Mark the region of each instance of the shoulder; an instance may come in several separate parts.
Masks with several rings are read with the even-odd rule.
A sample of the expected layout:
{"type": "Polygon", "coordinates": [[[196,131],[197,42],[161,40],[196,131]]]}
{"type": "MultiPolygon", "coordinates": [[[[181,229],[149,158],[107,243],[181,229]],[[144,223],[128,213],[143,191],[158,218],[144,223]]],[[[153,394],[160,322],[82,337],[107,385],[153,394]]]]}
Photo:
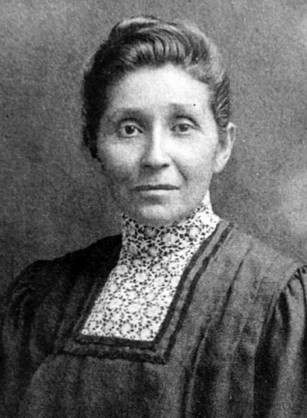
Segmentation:
{"type": "Polygon", "coordinates": [[[57,281],[66,277],[73,277],[74,274],[85,273],[93,270],[99,267],[102,263],[107,262],[109,257],[121,245],[121,237],[118,235],[104,238],[96,242],[85,248],[74,251],[57,258],[49,260],[40,260],[33,263],[22,271],[15,280],[11,287],[11,292],[17,287],[23,285],[28,285],[33,292],[37,292],[41,295],[46,290],[57,281]]]}
{"type": "Polygon", "coordinates": [[[295,272],[300,267],[302,263],[286,255],[281,253],[266,243],[251,235],[242,231],[237,225],[228,223],[228,234],[223,247],[223,256],[227,263],[235,264],[238,267],[244,268],[255,276],[259,275],[264,276],[276,277],[276,280],[281,281],[281,276],[285,276],[285,280],[295,272]]]}
{"type": "Polygon", "coordinates": [[[285,306],[285,300],[293,311],[304,310],[307,305],[307,267],[300,262],[292,258],[277,251],[262,241],[240,230],[236,225],[228,224],[228,234],[224,244],[219,261],[224,267],[224,275],[226,271],[232,271],[233,277],[232,286],[239,290],[240,297],[244,295],[249,295],[249,308],[252,312],[251,318],[259,320],[261,316],[267,320],[271,317],[278,306],[285,306]]]}
{"type": "Polygon", "coordinates": [[[41,311],[48,305],[48,310],[55,309],[59,310],[61,305],[61,301],[64,300],[74,287],[76,280],[87,280],[90,287],[90,279],[95,277],[95,272],[112,261],[119,251],[121,240],[121,236],[111,236],[98,241],[87,247],[67,254],[63,256],[50,260],[39,260],[30,265],[21,272],[10,286],[6,298],[6,303],[3,316],[14,321],[15,325],[19,322],[24,320],[31,321],[34,316],[38,316],[41,311]]]}
{"type": "MultiPolygon", "coordinates": [[[[228,282],[229,291],[233,298],[235,304],[242,303],[239,301],[245,301],[243,306],[240,309],[247,311],[255,309],[261,315],[268,315],[272,308],[283,296],[284,292],[291,294],[290,287],[295,285],[303,297],[307,279],[304,268],[301,263],[294,260],[286,255],[281,254],[262,241],[242,231],[235,225],[231,224],[226,221],[222,221],[219,228],[222,233],[217,231],[219,248],[214,255],[211,269],[214,277],[220,277],[223,283],[228,282]]],[[[213,286],[217,286],[220,281],[214,280],[213,286]]],[[[248,312],[244,313],[248,318],[248,312]]]]}

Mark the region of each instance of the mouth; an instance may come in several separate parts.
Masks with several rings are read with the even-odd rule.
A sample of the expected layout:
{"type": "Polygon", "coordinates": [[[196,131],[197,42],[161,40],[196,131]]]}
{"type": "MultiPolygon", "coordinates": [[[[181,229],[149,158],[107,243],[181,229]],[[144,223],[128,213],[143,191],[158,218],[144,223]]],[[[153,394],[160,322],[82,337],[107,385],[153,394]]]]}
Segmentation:
{"type": "Polygon", "coordinates": [[[134,190],[137,191],[153,191],[158,190],[156,191],[165,190],[178,190],[178,187],[173,185],[167,184],[146,184],[144,185],[140,185],[135,187],[134,190]]]}

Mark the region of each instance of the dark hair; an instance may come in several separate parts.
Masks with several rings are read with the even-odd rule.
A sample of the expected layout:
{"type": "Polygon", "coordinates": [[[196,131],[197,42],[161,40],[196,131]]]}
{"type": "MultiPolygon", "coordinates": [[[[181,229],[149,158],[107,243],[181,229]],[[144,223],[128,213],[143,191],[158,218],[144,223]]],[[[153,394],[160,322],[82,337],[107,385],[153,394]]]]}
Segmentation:
{"type": "Polygon", "coordinates": [[[97,136],[101,118],[108,104],[108,89],[128,73],[145,66],[153,66],[157,67],[170,63],[181,67],[196,79],[207,84],[211,93],[211,106],[216,123],[221,130],[225,130],[230,118],[230,97],[229,80],[224,68],[221,57],[214,43],[198,28],[189,23],[181,22],[168,22],[151,16],[140,16],[125,19],[114,26],[111,31],[107,40],[101,44],[89,63],[84,75],[83,86],[83,107],[82,111],[83,121],[83,142],[89,149],[93,157],[97,157],[97,136]]]}

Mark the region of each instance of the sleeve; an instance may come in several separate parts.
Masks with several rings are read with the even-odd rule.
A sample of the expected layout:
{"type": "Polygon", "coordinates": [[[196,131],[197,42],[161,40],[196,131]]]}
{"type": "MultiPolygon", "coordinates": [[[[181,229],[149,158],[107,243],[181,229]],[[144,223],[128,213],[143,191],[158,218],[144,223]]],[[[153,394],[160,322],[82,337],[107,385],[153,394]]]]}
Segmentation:
{"type": "Polygon", "coordinates": [[[302,267],[296,271],[280,294],[273,307],[271,315],[263,331],[262,340],[257,356],[255,375],[255,417],[259,418],[272,417],[280,418],[303,417],[307,416],[307,330],[306,326],[307,306],[307,267],[302,267]]]}
{"type": "Polygon", "coordinates": [[[37,312],[47,290],[46,269],[47,262],[36,262],[24,270],[15,281],[8,292],[7,301],[1,321],[0,370],[0,417],[10,417],[17,416],[18,403],[22,397],[32,375],[40,362],[45,358],[49,351],[48,340],[43,334],[36,331],[36,326],[37,312]]]}

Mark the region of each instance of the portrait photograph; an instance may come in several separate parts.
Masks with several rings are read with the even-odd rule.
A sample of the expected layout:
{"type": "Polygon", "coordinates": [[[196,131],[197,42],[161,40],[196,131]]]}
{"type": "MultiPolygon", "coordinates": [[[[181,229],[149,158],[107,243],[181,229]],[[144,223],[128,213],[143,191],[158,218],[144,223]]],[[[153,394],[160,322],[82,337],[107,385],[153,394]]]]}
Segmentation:
{"type": "Polygon", "coordinates": [[[83,0],[0,0],[0,178],[2,194],[0,213],[0,417],[136,418],[223,417],[291,418],[307,416],[307,4],[305,0],[207,0],[139,1],[83,0]]]}

